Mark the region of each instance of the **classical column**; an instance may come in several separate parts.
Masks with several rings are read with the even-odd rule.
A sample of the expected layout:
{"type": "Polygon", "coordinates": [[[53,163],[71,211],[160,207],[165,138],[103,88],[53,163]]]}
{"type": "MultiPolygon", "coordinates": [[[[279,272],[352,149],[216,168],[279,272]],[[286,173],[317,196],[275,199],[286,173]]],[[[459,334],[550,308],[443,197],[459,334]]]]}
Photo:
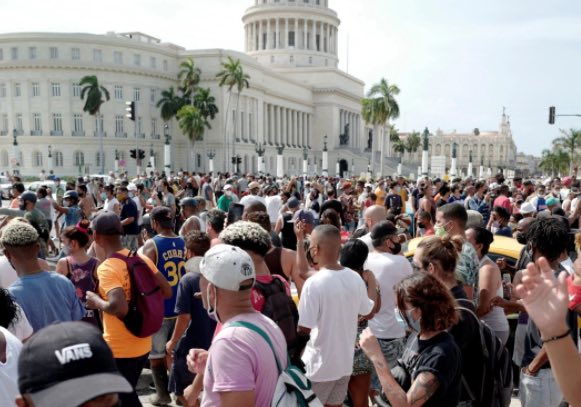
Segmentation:
{"type": "Polygon", "coordinates": [[[308,154],[309,152],[307,148],[305,147],[303,150],[303,166],[302,170],[303,174],[303,177],[307,178],[308,168],[308,154]]]}
{"type": "Polygon", "coordinates": [[[310,21],[312,22],[311,29],[311,38],[310,45],[311,45],[310,49],[312,50],[316,50],[315,43],[315,31],[316,29],[315,24],[315,20],[313,19],[310,21]]]}
{"type": "Polygon", "coordinates": [[[275,136],[274,127],[274,115],[273,106],[272,104],[268,104],[268,119],[269,127],[268,140],[269,144],[273,144],[273,137],[275,136]]]}
{"type": "Polygon", "coordinates": [[[303,147],[305,146],[304,142],[303,123],[303,113],[298,111],[297,116],[298,136],[298,145],[299,147],[303,147]]]}
{"type": "Polygon", "coordinates": [[[285,147],[283,146],[278,146],[277,149],[277,161],[276,174],[278,179],[282,179],[284,175],[284,169],[283,152],[285,147]]]}
{"type": "Polygon", "coordinates": [[[308,30],[307,20],[305,17],[303,20],[303,41],[302,45],[303,49],[308,49],[307,38],[307,28],[308,30]]]}
{"type": "Polygon", "coordinates": [[[334,29],[334,51],[335,49],[334,55],[338,55],[338,30],[335,26],[334,29]]]}
{"type": "Polygon", "coordinates": [[[324,143],[322,157],[322,172],[323,176],[327,177],[328,175],[328,159],[327,140],[328,136],[326,134],[324,138],[324,143]]]}
{"type": "Polygon", "coordinates": [[[282,109],[281,114],[282,118],[281,123],[282,121],[281,144],[285,146],[288,142],[287,115],[287,109],[283,107],[280,109],[282,109]]]}
{"type": "Polygon", "coordinates": [[[275,139],[274,141],[275,145],[280,144],[282,139],[281,134],[282,133],[281,116],[280,106],[276,106],[274,107],[275,111],[276,120],[275,127],[276,128],[275,135],[275,139]]]}
{"type": "Polygon", "coordinates": [[[288,49],[288,39],[289,23],[289,19],[287,18],[285,18],[285,30],[284,43],[283,48],[288,49]]]}
{"type": "Polygon", "coordinates": [[[271,49],[271,28],[270,19],[267,19],[266,22],[266,49],[271,49]]]}
{"type": "Polygon", "coordinates": [[[245,99],[245,107],[246,105],[245,112],[246,113],[245,130],[246,138],[249,140],[253,140],[254,136],[250,133],[250,120],[253,115],[255,117],[254,113],[251,117],[250,111],[254,109],[251,109],[251,102],[250,97],[246,96],[245,99]]]}
{"type": "Polygon", "coordinates": [[[326,36],[325,41],[325,47],[324,51],[327,53],[329,53],[330,49],[330,24],[328,24],[326,25],[325,36],[326,36]]]}
{"type": "Polygon", "coordinates": [[[259,26],[258,44],[258,48],[259,50],[263,50],[263,22],[262,20],[258,22],[259,26]]]}
{"type": "Polygon", "coordinates": [[[300,145],[299,141],[298,132],[298,115],[296,110],[293,110],[292,114],[293,122],[293,145],[298,147],[300,145]]]}
{"type": "Polygon", "coordinates": [[[280,47],[280,33],[279,22],[279,18],[276,18],[275,37],[275,49],[279,49],[280,47]]]}

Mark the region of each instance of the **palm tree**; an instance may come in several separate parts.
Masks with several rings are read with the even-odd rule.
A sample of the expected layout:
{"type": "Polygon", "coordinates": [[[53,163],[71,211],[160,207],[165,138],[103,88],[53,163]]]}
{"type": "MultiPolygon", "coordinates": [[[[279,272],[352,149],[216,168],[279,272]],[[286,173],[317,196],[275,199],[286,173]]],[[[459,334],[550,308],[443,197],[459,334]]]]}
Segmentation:
{"type": "Polygon", "coordinates": [[[362,110],[362,117],[366,124],[374,126],[372,132],[373,136],[371,148],[371,173],[373,174],[375,171],[375,145],[377,144],[378,134],[377,130],[380,123],[380,119],[377,113],[378,106],[377,99],[365,98],[361,100],[362,110]]]}
{"type": "MultiPolygon", "coordinates": [[[[400,89],[395,85],[389,84],[385,78],[382,78],[379,83],[372,86],[367,95],[368,98],[374,98],[377,104],[376,108],[378,117],[379,124],[389,126],[389,120],[398,118],[400,113],[398,104],[395,98],[400,92],[400,89]]],[[[380,173],[383,174],[383,162],[385,154],[384,151],[384,140],[382,140],[381,149],[381,168],[380,173]]],[[[390,151],[389,146],[388,147],[388,151],[390,151]]]]}
{"type": "MultiPolygon", "coordinates": [[[[237,120],[239,113],[239,108],[240,94],[244,88],[249,88],[249,82],[250,76],[244,72],[243,68],[239,59],[234,60],[232,57],[228,56],[228,61],[222,63],[222,70],[216,74],[216,78],[219,79],[219,86],[222,87],[226,85],[229,93],[226,112],[226,131],[230,114],[229,109],[232,91],[235,87],[237,91],[237,103],[233,134],[234,138],[232,145],[232,157],[236,156],[235,150],[236,142],[238,137],[237,130],[237,120]]],[[[228,146],[228,139],[226,137],[226,145],[228,146]]],[[[227,130],[224,135],[227,137],[227,130]]],[[[227,161],[225,160],[225,166],[227,161]]]]}
{"type": "Polygon", "coordinates": [[[169,89],[161,92],[161,98],[157,102],[156,107],[160,108],[161,118],[166,122],[170,121],[177,113],[186,102],[186,101],[183,97],[176,94],[174,88],[170,87],[169,89]]]}
{"type": "Polygon", "coordinates": [[[201,78],[201,72],[200,68],[196,67],[193,58],[189,57],[180,64],[180,70],[178,74],[178,79],[181,83],[182,87],[181,88],[184,94],[184,97],[190,100],[190,104],[193,105],[193,96],[195,96],[196,90],[201,78]]]}
{"type": "Polygon", "coordinates": [[[212,121],[219,111],[215,103],[215,98],[211,94],[209,88],[199,88],[196,93],[193,100],[193,105],[199,109],[201,114],[207,120],[209,117],[212,121]]]}
{"type": "Polygon", "coordinates": [[[103,140],[103,131],[100,118],[100,109],[103,103],[104,103],[110,99],[110,93],[104,86],[100,85],[96,76],[94,74],[82,77],[78,85],[84,86],[81,91],[80,98],[85,100],[85,104],[82,111],[88,112],[91,115],[96,117],[97,125],[97,131],[99,135],[100,143],[100,173],[104,174],[104,163],[103,140]]]}
{"type": "Polygon", "coordinates": [[[577,151],[581,145],[581,130],[576,130],[571,128],[567,131],[562,129],[560,129],[562,136],[557,138],[553,140],[553,145],[554,147],[563,149],[568,152],[569,158],[569,173],[571,176],[573,169],[574,163],[577,157],[577,151]]]}
{"type": "Polygon", "coordinates": [[[410,162],[412,154],[416,152],[419,148],[421,144],[421,138],[420,133],[416,131],[412,131],[412,133],[407,137],[406,142],[406,149],[410,156],[410,162]]]}
{"type": "Polygon", "coordinates": [[[177,112],[178,124],[184,135],[187,136],[190,141],[194,142],[202,139],[206,128],[210,129],[211,127],[208,121],[204,117],[201,111],[197,107],[189,105],[185,105],[177,112]]]}
{"type": "Polygon", "coordinates": [[[547,173],[550,171],[551,176],[554,176],[555,172],[560,173],[566,171],[570,158],[568,153],[562,149],[558,148],[551,150],[543,150],[541,160],[539,164],[539,168],[543,169],[547,173]]]}

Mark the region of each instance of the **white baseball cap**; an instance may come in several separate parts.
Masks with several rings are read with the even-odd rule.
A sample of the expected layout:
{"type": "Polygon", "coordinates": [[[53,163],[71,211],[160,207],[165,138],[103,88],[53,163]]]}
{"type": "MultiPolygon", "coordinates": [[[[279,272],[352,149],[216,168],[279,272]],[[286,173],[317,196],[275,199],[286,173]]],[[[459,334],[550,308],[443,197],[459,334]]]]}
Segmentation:
{"type": "Polygon", "coordinates": [[[256,278],[253,261],[245,251],[235,246],[223,244],[219,244],[207,251],[200,263],[200,272],[207,280],[218,288],[224,289],[230,291],[241,291],[246,290],[252,287],[256,278]],[[253,280],[251,284],[242,285],[243,282],[251,279],[253,280]]]}
{"type": "Polygon", "coordinates": [[[536,212],[536,211],[533,205],[529,202],[524,202],[521,206],[519,210],[520,213],[524,214],[528,214],[536,212]]]}

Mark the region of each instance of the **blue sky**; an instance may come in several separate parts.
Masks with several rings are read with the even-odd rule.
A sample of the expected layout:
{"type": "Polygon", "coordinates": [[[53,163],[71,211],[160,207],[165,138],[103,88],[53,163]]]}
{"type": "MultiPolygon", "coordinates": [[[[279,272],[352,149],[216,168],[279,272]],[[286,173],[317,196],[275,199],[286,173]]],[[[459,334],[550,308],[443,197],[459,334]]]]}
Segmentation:
{"type": "MultiPolygon", "coordinates": [[[[347,36],[349,45],[349,73],[364,80],[369,86],[383,77],[401,87],[399,101],[402,115],[396,122],[397,128],[403,131],[430,129],[469,131],[476,127],[485,130],[497,130],[503,105],[507,108],[518,150],[538,155],[558,133],[559,128],[581,127],[581,118],[559,118],[555,126],[548,125],[548,105],[555,105],[558,113],[581,113],[581,2],[567,0],[489,0],[480,2],[459,0],[330,0],[330,6],[337,11],[342,22],[340,29],[340,68],[347,69],[347,36]]],[[[25,2],[2,2],[3,32],[35,31],[104,33],[108,31],[140,31],[189,48],[227,48],[243,50],[243,28],[241,17],[245,9],[253,4],[254,0],[102,0],[97,3],[85,0],[61,0],[57,3],[44,0],[29,0],[25,2]]]]}

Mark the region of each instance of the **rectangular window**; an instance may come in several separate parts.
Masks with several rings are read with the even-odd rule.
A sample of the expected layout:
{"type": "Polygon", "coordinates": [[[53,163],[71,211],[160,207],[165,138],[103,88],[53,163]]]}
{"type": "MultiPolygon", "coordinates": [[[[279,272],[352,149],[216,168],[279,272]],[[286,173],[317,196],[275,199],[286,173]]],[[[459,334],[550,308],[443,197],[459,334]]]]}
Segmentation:
{"type": "Polygon", "coordinates": [[[74,47],[75,48],[71,48],[71,59],[74,60],[80,60],[80,48],[74,47]]]}
{"type": "Polygon", "coordinates": [[[316,50],[319,51],[320,51],[320,36],[318,33],[315,38],[316,44],[316,50]]]}
{"type": "Polygon", "coordinates": [[[151,132],[152,136],[155,136],[157,133],[157,119],[151,119],[151,132]]]}
{"type": "Polygon", "coordinates": [[[157,89],[155,88],[151,88],[150,91],[150,101],[153,105],[154,104],[156,103],[157,95],[157,89]]]}
{"type": "Polygon", "coordinates": [[[21,84],[19,83],[15,83],[14,88],[15,97],[20,97],[21,95],[21,84]]]}
{"type": "Polygon", "coordinates": [[[253,114],[251,113],[248,114],[249,126],[249,137],[251,140],[255,140],[255,137],[253,131],[254,131],[253,124],[253,114]]]}
{"type": "Polygon", "coordinates": [[[3,82],[1,85],[0,83],[0,97],[4,98],[5,96],[6,98],[6,86],[3,82]]]}
{"type": "Polygon", "coordinates": [[[156,69],[157,65],[156,58],[154,57],[150,57],[150,68],[155,69],[156,69]]]}
{"type": "Polygon", "coordinates": [[[168,70],[168,62],[167,60],[163,60],[163,70],[167,72],[168,70]]]}
{"type": "Polygon", "coordinates": [[[140,101],[140,88],[134,88],[133,91],[133,101],[137,102],[140,101]]]}
{"type": "Polygon", "coordinates": [[[139,54],[134,54],[134,65],[139,66],[141,66],[141,55],[139,54]]]}
{"type": "Polygon", "coordinates": [[[294,47],[295,45],[295,32],[293,31],[289,31],[288,45],[291,47],[294,47]]]}
{"type": "Polygon", "coordinates": [[[37,51],[36,47],[29,47],[29,59],[32,59],[30,60],[36,59],[37,55],[37,51]]]}
{"type": "Polygon", "coordinates": [[[95,130],[96,128],[95,135],[97,136],[99,135],[99,131],[104,132],[104,119],[102,115],[101,116],[95,117],[95,130]]]}
{"type": "Polygon", "coordinates": [[[8,131],[8,116],[7,114],[3,114],[2,117],[2,131],[6,134],[8,131]]]}
{"type": "Polygon", "coordinates": [[[266,49],[267,37],[267,33],[263,33],[262,36],[262,45],[261,49],[266,49]]]}
{"type": "Polygon", "coordinates": [[[42,128],[41,115],[38,113],[34,113],[33,116],[33,130],[36,132],[38,132],[42,130],[42,128]]]}
{"type": "Polygon", "coordinates": [[[23,119],[22,114],[18,113],[17,115],[16,113],[16,121],[15,119],[16,126],[16,130],[20,132],[24,131],[23,130],[23,119]]]}
{"type": "Polygon", "coordinates": [[[53,97],[57,97],[61,96],[61,92],[60,83],[56,83],[54,82],[52,83],[51,84],[51,92],[53,97]]]}
{"type": "Polygon", "coordinates": [[[72,89],[73,97],[80,97],[81,91],[81,86],[77,83],[73,83],[72,85],[72,89]]]}
{"type": "Polygon", "coordinates": [[[32,95],[33,97],[37,97],[40,96],[40,87],[38,82],[33,82],[32,85],[32,95]]]}
{"type": "Polygon", "coordinates": [[[11,50],[11,59],[13,60],[17,60],[18,58],[18,48],[16,47],[12,47],[11,50]]]}
{"type": "Polygon", "coordinates": [[[53,131],[55,132],[62,133],[62,115],[59,113],[54,113],[53,116],[53,131]]]}
{"type": "Polygon", "coordinates": [[[50,53],[49,51],[50,57],[50,59],[57,59],[58,57],[58,48],[56,47],[50,47],[50,53]]]}
{"type": "Polygon", "coordinates": [[[102,61],[102,50],[98,49],[94,49],[93,52],[93,61],[99,63],[103,62],[102,61]]]}
{"type": "Polygon", "coordinates": [[[74,114],[73,117],[73,130],[75,133],[79,133],[83,131],[83,116],[80,114],[74,114]]]}
{"type": "Polygon", "coordinates": [[[119,100],[123,100],[124,96],[123,95],[123,87],[120,85],[115,85],[114,88],[114,95],[115,99],[119,100]]]}
{"type": "Polygon", "coordinates": [[[124,116],[116,115],[115,118],[115,130],[116,134],[120,134],[123,133],[124,125],[123,127],[124,121],[124,116]]]}
{"type": "Polygon", "coordinates": [[[118,51],[115,51],[114,54],[114,63],[117,64],[123,64],[123,56],[122,52],[118,51]]]}

